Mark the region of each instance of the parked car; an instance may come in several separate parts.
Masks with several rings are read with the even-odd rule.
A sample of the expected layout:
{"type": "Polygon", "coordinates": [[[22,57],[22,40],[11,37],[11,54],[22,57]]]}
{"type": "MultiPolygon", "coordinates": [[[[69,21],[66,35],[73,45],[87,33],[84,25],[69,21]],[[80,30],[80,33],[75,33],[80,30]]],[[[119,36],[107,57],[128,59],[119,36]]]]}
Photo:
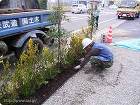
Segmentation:
{"type": "Polygon", "coordinates": [[[87,12],[88,9],[87,8],[84,4],[74,4],[73,6],[72,4],[71,11],[73,13],[83,13],[87,12]]]}

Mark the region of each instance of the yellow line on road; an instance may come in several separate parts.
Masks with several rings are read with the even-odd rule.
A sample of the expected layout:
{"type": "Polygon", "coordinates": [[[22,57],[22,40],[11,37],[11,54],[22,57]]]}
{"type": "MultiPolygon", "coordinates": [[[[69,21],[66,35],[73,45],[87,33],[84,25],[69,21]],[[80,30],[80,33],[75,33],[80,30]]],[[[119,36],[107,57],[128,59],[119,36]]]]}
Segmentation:
{"type": "Polygon", "coordinates": [[[114,18],[100,22],[98,23],[100,24],[105,23],[116,19],[118,18],[114,18]]]}

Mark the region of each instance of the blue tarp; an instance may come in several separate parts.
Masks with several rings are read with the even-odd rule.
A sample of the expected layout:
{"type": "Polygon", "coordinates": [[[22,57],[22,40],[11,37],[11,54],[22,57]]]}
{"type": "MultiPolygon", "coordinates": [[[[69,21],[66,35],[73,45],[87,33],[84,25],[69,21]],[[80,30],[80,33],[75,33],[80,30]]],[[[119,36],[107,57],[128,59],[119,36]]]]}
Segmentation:
{"type": "Polygon", "coordinates": [[[125,40],[118,42],[114,43],[114,45],[119,47],[126,48],[133,50],[140,51],[140,39],[133,39],[129,40],[125,40]]]}

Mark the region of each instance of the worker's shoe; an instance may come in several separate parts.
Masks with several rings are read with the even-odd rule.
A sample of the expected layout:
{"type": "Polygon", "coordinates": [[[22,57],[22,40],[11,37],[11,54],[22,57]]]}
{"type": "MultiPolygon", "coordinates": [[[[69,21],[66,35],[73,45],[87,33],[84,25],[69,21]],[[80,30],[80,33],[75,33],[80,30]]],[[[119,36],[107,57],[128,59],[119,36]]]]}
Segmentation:
{"type": "Polygon", "coordinates": [[[101,73],[105,70],[107,70],[105,68],[97,67],[95,74],[96,73],[101,73]]]}
{"type": "Polygon", "coordinates": [[[88,74],[93,73],[96,71],[92,68],[90,68],[84,72],[86,73],[84,74],[88,74]]]}
{"type": "Polygon", "coordinates": [[[91,65],[91,66],[87,71],[86,69],[85,74],[95,73],[97,70],[97,69],[95,65],[91,65]]]}

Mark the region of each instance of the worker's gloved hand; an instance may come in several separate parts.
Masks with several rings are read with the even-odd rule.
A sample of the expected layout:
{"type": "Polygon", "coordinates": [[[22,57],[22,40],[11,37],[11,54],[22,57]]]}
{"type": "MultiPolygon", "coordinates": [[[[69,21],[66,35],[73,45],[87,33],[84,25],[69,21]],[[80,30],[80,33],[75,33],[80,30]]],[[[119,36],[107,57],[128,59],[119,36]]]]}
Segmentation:
{"type": "Polygon", "coordinates": [[[81,66],[79,65],[73,68],[76,70],[82,69],[81,68],[81,66]]]}

